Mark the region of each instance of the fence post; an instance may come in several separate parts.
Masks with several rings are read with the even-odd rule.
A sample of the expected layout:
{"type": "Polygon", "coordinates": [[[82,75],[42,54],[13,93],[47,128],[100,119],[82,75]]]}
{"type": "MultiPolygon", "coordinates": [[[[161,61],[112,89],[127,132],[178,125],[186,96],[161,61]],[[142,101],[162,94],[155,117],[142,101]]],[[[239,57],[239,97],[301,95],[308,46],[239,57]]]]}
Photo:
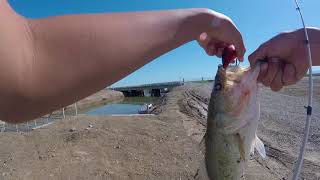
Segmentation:
{"type": "Polygon", "coordinates": [[[63,115],[64,120],[65,118],[65,108],[62,109],[63,113],[62,111],[63,115]]]}
{"type": "Polygon", "coordinates": [[[75,112],[77,113],[75,113],[77,117],[78,113],[77,103],[73,104],[75,105],[75,112]]]}

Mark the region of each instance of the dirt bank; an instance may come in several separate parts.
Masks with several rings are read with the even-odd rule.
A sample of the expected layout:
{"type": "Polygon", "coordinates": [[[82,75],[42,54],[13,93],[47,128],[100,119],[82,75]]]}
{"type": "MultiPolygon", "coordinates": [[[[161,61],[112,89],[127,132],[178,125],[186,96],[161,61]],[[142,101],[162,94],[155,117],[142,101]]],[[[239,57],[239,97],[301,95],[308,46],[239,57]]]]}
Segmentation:
{"type": "Polygon", "coordinates": [[[153,116],[120,117],[104,116],[80,116],[58,121],[53,124],[31,132],[19,134],[15,133],[3,133],[0,137],[0,179],[95,179],[192,179],[199,165],[199,160],[201,155],[198,149],[198,145],[192,139],[186,135],[182,120],[185,116],[179,112],[179,108],[176,103],[169,101],[173,105],[162,108],[161,115],[153,116]]]}
{"type": "MultiPolygon", "coordinates": [[[[205,130],[207,105],[212,84],[189,84],[177,88],[170,92],[163,102],[158,115],[150,116],[123,117],[101,116],[80,116],[58,121],[42,129],[20,134],[10,132],[0,134],[0,179],[146,179],[193,179],[203,158],[198,146],[205,130]]],[[[264,161],[258,157],[252,158],[246,171],[246,179],[288,179],[289,173],[298,151],[303,129],[305,113],[303,106],[305,102],[303,95],[298,93],[304,89],[304,85],[299,84],[291,89],[286,89],[279,93],[274,93],[267,89],[263,89],[261,93],[261,120],[258,131],[258,135],[266,143],[268,158],[264,161]]],[[[307,148],[306,161],[303,171],[303,177],[308,177],[307,180],[320,178],[319,172],[320,146],[319,121],[313,121],[310,141],[307,148]]],[[[314,119],[320,119],[319,108],[319,100],[316,101],[314,109],[314,119]]]]}

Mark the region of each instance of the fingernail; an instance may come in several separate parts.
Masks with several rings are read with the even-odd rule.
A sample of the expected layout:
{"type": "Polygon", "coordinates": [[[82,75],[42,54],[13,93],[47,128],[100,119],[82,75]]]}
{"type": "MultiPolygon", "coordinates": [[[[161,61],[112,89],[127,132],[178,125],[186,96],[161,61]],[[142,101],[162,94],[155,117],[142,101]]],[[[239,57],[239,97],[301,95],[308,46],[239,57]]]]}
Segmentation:
{"type": "Polygon", "coordinates": [[[207,35],[206,33],[202,33],[200,36],[200,40],[204,41],[205,39],[206,41],[207,35]]]}

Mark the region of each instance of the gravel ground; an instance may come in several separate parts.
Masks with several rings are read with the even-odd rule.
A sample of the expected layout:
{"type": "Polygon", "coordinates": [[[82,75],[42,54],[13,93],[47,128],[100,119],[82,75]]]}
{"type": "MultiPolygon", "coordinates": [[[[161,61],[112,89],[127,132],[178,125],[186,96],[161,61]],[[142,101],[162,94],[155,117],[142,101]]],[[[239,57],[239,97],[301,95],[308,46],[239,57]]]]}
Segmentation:
{"type": "MultiPolygon", "coordinates": [[[[264,160],[257,156],[249,162],[249,166],[246,170],[246,179],[286,179],[290,176],[293,165],[298,155],[301,142],[303,135],[306,116],[306,111],[304,107],[307,103],[307,94],[308,82],[306,78],[296,85],[285,88],[279,92],[272,92],[269,88],[261,87],[260,93],[261,115],[258,131],[258,136],[265,142],[268,157],[264,160]]],[[[192,124],[187,126],[189,133],[197,141],[202,138],[206,123],[207,104],[208,104],[212,87],[212,84],[190,84],[189,87],[184,87],[184,93],[186,98],[181,101],[180,106],[183,112],[197,119],[199,125],[192,124]]],[[[320,102],[320,77],[315,77],[314,82],[315,83],[314,94],[313,116],[309,141],[306,150],[304,167],[302,173],[302,179],[320,179],[320,102]]]]}

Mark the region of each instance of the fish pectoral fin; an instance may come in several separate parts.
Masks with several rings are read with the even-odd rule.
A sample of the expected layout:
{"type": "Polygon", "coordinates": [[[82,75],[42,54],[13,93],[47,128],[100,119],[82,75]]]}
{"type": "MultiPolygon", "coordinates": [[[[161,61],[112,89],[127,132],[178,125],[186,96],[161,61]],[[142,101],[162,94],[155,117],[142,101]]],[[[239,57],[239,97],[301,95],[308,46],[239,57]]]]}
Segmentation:
{"type": "Polygon", "coordinates": [[[261,140],[261,138],[260,140],[256,134],[255,138],[252,143],[251,150],[251,154],[254,154],[254,149],[256,149],[259,154],[262,158],[266,158],[266,153],[265,149],[264,144],[261,140]]]}

